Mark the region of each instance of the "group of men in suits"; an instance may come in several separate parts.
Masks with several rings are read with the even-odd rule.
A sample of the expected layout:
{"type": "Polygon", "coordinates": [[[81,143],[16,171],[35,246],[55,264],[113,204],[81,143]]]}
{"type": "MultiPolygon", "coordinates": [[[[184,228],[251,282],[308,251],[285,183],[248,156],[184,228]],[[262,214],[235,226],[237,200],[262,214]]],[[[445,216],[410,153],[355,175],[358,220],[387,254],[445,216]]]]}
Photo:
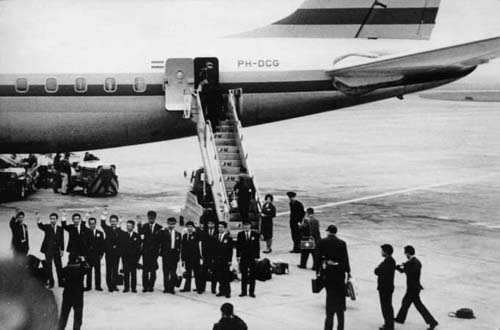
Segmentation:
{"type": "MultiPolygon", "coordinates": [[[[64,210],[60,226],[58,222],[59,216],[56,212],[49,215],[50,222],[44,224],[36,212],[38,226],[44,233],[41,251],[45,256],[50,288],[54,287],[53,263],[55,267],[59,286],[63,286],[62,279],[62,257],[64,253],[64,230],[69,234],[66,249],[69,259],[84,258],[88,264],[85,290],[91,290],[93,279],[95,280],[95,289],[101,291],[101,260],[105,257],[106,273],[106,282],[109,292],[118,291],[117,286],[120,281],[119,268],[121,259],[123,276],[124,292],[137,292],[137,269],[142,268],[143,292],[153,292],[160,258],[162,262],[164,293],[176,294],[174,289],[182,281],[178,273],[180,261],[184,269],[185,284],[181,291],[186,292],[191,291],[191,283],[194,276],[197,293],[202,294],[206,289],[206,281],[211,281],[211,292],[218,296],[231,297],[230,283],[234,276],[231,269],[234,247],[242,276],[241,296],[255,297],[256,265],[260,255],[259,234],[251,230],[251,223],[245,222],[235,242],[229,233],[226,222],[219,222],[217,226],[214,219],[209,218],[197,228],[191,220],[185,224],[186,231],[182,233],[176,229],[177,221],[174,217],[168,218],[165,228],[156,222],[156,211],[148,211],[148,223],[142,223],[139,216],[135,232],[135,221],[131,220],[127,221],[125,231],[120,228],[118,215],[112,215],[107,218],[107,209],[102,214],[100,225],[103,230],[97,229],[97,219],[87,214],[84,220],[78,212],[71,216],[72,223],[68,224],[64,210]],[[142,257],[142,265],[138,263],[142,257]]],[[[13,234],[12,246],[16,254],[27,255],[29,249],[28,238],[28,228],[24,222],[24,213],[18,211],[9,224],[13,234]]]]}
{"type": "Polygon", "coordinates": [[[389,244],[385,244],[381,246],[381,254],[384,259],[380,265],[375,270],[375,274],[378,278],[378,287],[381,309],[384,320],[384,324],[379,330],[394,330],[394,323],[404,323],[410,306],[414,304],[417,310],[422,316],[424,320],[429,326],[428,330],[432,330],[436,328],[438,323],[422,302],[420,298],[420,293],[423,288],[420,281],[422,265],[415,255],[415,248],[410,245],[404,247],[404,253],[407,259],[403,264],[397,265],[393,257],[393,247],[389,244]],[[392,297],[394,290],[394,279],[396,270],[406,274],[407,284],[407,289],[402,301],[401,307],[396,317],[394,317],[394,312],[392,302],[392,297]]]}

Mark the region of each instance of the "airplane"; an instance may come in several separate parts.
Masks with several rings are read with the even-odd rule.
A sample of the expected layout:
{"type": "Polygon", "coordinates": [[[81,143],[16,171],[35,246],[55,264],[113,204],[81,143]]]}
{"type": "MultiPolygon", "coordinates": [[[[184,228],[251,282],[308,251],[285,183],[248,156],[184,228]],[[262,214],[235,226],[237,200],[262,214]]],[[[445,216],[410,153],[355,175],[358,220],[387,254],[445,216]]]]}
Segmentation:
{"type": "Polygon", "coordinates": [[[199,71],[208,60],[215,64],[222,90],[242,88],[244,108],[239,118],[244,126],[256,125],[329,111],[427,90],[450,83],[468,75],[480,65],[487,63],[500,55],[500,36],[449,44],[431,39],[441,0],[305,0],[293,13],[266,26],[213,40],[199,40],[179,43],[179,40],[163,41],[162,55],[135,54],[117,64],[112,56],[106,58],[98,48],[94,59],[74,57],[69,60],[55,51],[50,65],[33,60],[28,64],[16,61],[16,56],[5,56],[13,50],[5,49],[0,60],[0,153],[37,153],[92,150],[161,141],[196,135],[196,126],[193,121],[183,118],[183,108],[179,104],[187,90],[195,89],[199,83],[199,71]],[[90,63],[95,62],[100,69],[95,71],[90,63]],[[102,68],[117,68],[113,73],[102,68]],[[67,64],[63,67],[56,66],[58,62],[67,64]]]}

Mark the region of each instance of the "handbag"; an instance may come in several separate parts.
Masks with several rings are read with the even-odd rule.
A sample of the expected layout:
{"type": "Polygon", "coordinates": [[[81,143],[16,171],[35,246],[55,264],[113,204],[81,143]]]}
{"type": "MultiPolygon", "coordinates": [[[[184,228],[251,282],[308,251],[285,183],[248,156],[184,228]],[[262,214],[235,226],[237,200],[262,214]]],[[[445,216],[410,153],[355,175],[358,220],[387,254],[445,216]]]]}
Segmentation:
{"type": "Polygon", "coordinates": [[[356,293],[355,288],[353,282],[354,281],[350,278],[349,278],[346,284],[346,295],[351,298],[351,300],[355,301],[356,299],[356,293]]]}
{"type": "Polygon", "coordinates": [[[324,288],[325,284],[323,279],[321,276],[317,276],[317,277],[311,280],[312,290],[312,292],[316,294],[320,292],[324,288]]]}
{"type": "MultiPolygon", "coordinates": [[[[312,236],[310,236],[306,238],[305,237],[301,238],[300,245],[300,249],[303,250],[312,250],[316,249],[316,242],[312,236]]],[[[310,222],[308,222],[310,232],[311,234],[311,227],[310,222]]]]}
{"type": "Polygon", "coordinates": [[[233,198],[230,203],[231,208],[235,209],[238,208],[238,203],[233,193],[233,198]]]}
{"type": "Polygon", "coordinates": [[[472,309],[468,308],[460,308],[455,312],[451,312],[448,314],[450,317],[454,317],[464,319],[475,319],[474,313],[472,309]]]}

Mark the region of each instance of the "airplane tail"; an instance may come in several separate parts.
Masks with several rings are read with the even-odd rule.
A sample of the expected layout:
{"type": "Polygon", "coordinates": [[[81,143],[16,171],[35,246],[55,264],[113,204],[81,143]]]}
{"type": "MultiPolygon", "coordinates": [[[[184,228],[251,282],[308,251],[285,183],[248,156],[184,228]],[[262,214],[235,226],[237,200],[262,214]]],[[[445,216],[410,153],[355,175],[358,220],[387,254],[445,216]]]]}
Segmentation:
{"type": "Polygon", "coordinates": [[[239,37],[304,38],[366,38],[375,39],[379,38],[396,39],[429,39],[433,29],[441,0],[305,0],[297,10],[290,15],[267,26],[238,35],[239,37]]]}

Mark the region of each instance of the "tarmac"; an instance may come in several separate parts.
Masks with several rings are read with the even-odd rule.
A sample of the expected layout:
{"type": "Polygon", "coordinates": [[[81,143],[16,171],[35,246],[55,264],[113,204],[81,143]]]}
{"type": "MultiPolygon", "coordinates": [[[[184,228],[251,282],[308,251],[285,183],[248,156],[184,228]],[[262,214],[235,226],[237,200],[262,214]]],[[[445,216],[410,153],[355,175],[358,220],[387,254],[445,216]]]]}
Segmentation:
{"type": "MultiPolygon", "coordinates": [[[[231,299],[218,298],[211,294],[178,293],[174,296],[162,293],[160,275],[154,293],[89,292],[85,294],[84,329],[210,329],[220,316],[219,306],[226,301],[233,303],[237,314],[253,329],[323,329],[325,295],[310,292],[314,271],[298,269],[299,255],[287,253],[291,248],[285,191],[295,190],[305,207],[315,207],[322,231],[332,222],[339,227],[339,237],[347,242],[358,299],[347,303],[346,330],[378,329],[382,322],[373,270],[381,260],[379,246],[390,242],[395,248],[394,257],[398,263],[404,261],[403,246],[412,243],[422,264],[423,301],[440,324],[438,330],[500,329],[500,254],[500,180],[500,112],[496,103],[454,102],[423,99],[417,96],[408,96],[404,101],[389,100],[353,108],[244,129],[245,141],[261,193],[273,193],[279,214],[275,221],[273,252],[266,256],[272,261],[289,262],[291,274],[272,277],[270,281],[257,283],[256,298],[239,298],[239,282],[233,283],[231,299]],[[448,317],[448,313],[462,307],[471,307],[477,316],[473,321],[448,317]]],[[[0,257],[10,257],[8,220],[16,207],[26,211],[32,251],[38,257],[42,234],[36,227],[33,211],[38,208],[46,221],[50,211],[64,209],[85,210],[104,206],[127,219],[154,209],[158,211],[161,224],[170,215],[177,215],[184,201],[189,181],[183,177],[201,163],[195,137],[172,141],[93,152],[103,159],[116,164],[120,182],[120,194],[113,198],[93,198],[55,195],[49,190],[35,192],[24,201],[2,202],[0,208],[0,257]]],[[[396,329],[415,330],[428,328],[412,306],[405,325],[396,325],[396,329]]],[[[397,312],[405,289],[405,277],[397,273],[394,306],[397,312]]],[[[59,302],[62,290],[57,288],[53,290],[59,302]]]]}

